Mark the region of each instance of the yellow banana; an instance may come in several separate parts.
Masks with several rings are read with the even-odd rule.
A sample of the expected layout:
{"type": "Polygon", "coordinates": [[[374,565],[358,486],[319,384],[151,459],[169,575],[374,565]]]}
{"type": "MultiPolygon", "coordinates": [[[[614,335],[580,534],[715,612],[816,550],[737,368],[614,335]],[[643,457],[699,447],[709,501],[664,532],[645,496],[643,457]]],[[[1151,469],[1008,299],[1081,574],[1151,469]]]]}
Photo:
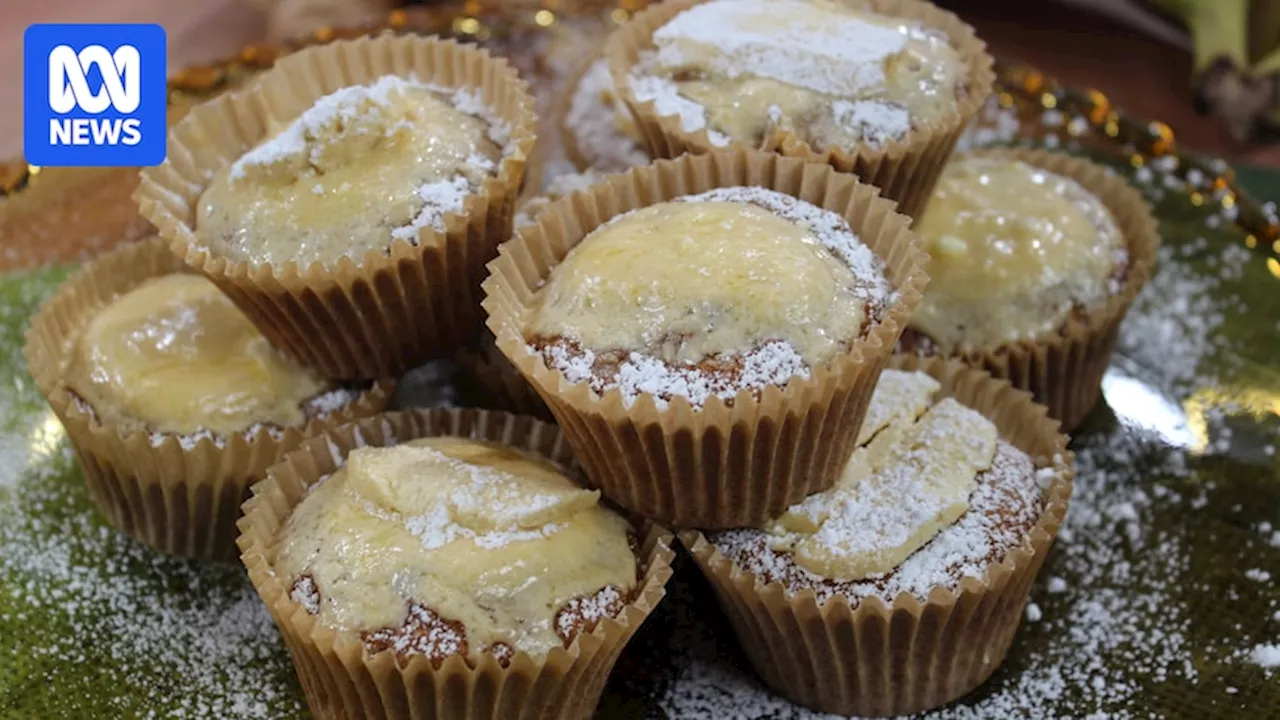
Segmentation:
{"type": "Polygon", "coordinates": [[[1249,6],[1248,29],[1248,46],[1250,60],[1256,63],[1280,47],[1280,0],[1251,0],[1249,6]]]}
{"type": "Polygon", "coordinates": [[[1235,138],[1243,142],[1252,137],[1261,119],[1268,113],[1274,103],[1271,83],[1260,81],[1247,70],[1250,66],[1249,42],[1250,0],[1156,0],[1155,5],[1181,18],[1192,35],[1194,62],[1193,86],[1197,111],[1203,114],[1211,114],[1221,119],[1235,138]]]}
{"type": "Polygon", "coordinates": [[[1182,19],[1192,36],[1194,60],[1194,72],[1198,75],[1219,66],[1226,65],[1236,68],[1244,68],[1250,65],[1248,52],[1249,32],[1250,0],[1155,0],[1155,5],[1182,19]]]}

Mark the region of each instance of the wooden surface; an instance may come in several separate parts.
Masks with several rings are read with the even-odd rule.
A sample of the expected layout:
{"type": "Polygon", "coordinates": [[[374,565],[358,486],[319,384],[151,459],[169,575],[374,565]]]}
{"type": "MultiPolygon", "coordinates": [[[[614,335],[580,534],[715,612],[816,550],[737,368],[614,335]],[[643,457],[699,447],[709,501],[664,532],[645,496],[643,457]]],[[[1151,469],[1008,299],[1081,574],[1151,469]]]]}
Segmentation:
{"type": "MultiPolygon", "coordinates": [[[[1280,147],[1248,148],[1235,145],[1215,123],[1193,114],[1188,80],[1191,70],[1189,56],[1160,43],[1133,35],[1101,19],[1041,0],[941,0],[975,25],[997,54],[1028,61],[1065,82],[1100,89],[1121,106],[1143,116],[1168,122],[1184,146],[1280,168],[1280,147]]],[[[168,29],[170,68],[175,68],[228,55],[244,44],[262,38],[262,20],[245,0],[0,0],[0,91],[0,157],[16,156],[21,150],[21,33],[34,22],[158,22],[168,29]]]]}

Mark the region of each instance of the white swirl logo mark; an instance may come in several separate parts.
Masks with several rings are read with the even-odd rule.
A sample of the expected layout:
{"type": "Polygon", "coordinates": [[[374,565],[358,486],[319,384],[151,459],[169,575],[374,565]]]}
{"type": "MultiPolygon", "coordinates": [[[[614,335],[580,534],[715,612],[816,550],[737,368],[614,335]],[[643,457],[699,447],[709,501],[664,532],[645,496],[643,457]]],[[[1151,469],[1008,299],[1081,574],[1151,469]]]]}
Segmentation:
{"type": "Polygon", "coordinates": [[[110,107],[121,113],[131,113],[138,109],[141,99],[140,54],[133,45],[122,45],[113,54],[101,45],[89,45],[78,53],[67,45],[59,45],[49,52],[49,106],[55,113],[66,114],[78,108],[85,113],[94,114],[102,113],[110,107]],[[87,78],[88,70],[96,65],[104,82],[98,92],[91,92],[87,78]]]}

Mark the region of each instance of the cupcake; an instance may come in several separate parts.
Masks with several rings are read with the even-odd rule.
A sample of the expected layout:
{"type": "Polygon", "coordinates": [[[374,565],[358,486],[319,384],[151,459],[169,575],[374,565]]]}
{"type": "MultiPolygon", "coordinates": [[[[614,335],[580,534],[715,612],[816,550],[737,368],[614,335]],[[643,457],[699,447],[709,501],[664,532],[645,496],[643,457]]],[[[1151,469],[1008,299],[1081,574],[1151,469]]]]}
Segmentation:
{"type": "Polygon", "coordinates": [[[1071,489],[1072,459],[1056,423],[1025,393],[955,361],[900,357],[881,376],[854,450],[837,485],[790,507],[765,527],[709,533],[687,531],[680,536],[711,583],[750,661],[768,685],[783,696],[813,709],[840,715],[893,716],[919,713],[959,698],[985,681],[1002,661],[1018,628],[1027,594],[1064,517],[1071,489]]]}
{"type": "Polygon", "coordinates": [[[1031,392],[1068,431],[1079,425],[1096,403],[1120,323],[1133,299],[1151,274],[1159,243],[1156,224],[1144,199],[1118,176],[1087,161],[1047,151],[1025,150],[990,150],[958,155],[944,170],[928,208],[915,225],[930,249],[932,282],[900,343],[905,351],[955,356],[1031,392]]]}
{"type": "Polygon", "coordinates": [[[850,452],[873,385],[926,281],[923,258],[908,222],[871,188],[827,166],[760,152],[738,150],[661,162],[617,175],[548,206],[501,251],[485,284],[486,306],[499,349],[532,384],[560,423],[594,485],[628,511],[678,526],[720,528],[763,523],[807,495],[833,485],[850,452]]]}
{"type": "Polygon", "coordinates": [[[433,410],[390,414],[349,425],[308,442],[273,468],[246,505],[239,543],[250,578],[280,628],[295,663],[311,710],[319,717],[415,718],[424,707],[433,718],[590,718],[617,655],[663,595],[671,570],[670,534],[648,523],[641,529],[601,503],[600,495],[577,481],[571,452],[555,427],[524,417],[474,410],[433,410]]]}
{"type": "Polygon", "coordinates": [[[168,162],[143,171],[137,198],[143,215],[153,222],[179,258],[217,283],[277,344],[328,378],[343,380],[393,376],[433,358],[449,356],[457,345],[475,340],[481,326],[477,293],[486,263],[509,233],[513,207],[533,141],[532,99],[514,71],[482,50],[433,38],[385,36],[309,48],[285,57],[247,90],[198,106],[171,130],[168,162]]]}
{"type": "Polygon", "coordinates": [[[563,114],[560,130],[565,153],[579,171],[593,170],[604,173],[622,172],[632,167],[649,163],[650,158],[643,144],[643,140],[630,112],[616,91],[606,57],[599,56],[586,63],[570,83],[567,101],[560,102],[563,114]]]}
{"type": "Polygon", "coordinates": [[[200,275],[183,273],[161,240],[154,238],[106,254],[69,279],[32,320],[25,349],[29,370],[76,449],[90,496],[112,525],[143,543],[175,555],[227,559],[234,557],[235,523],[248,488],[280,454],[327,426],[376,413],[385,405],[392,383],[358,386],[335,385],[281,353],[217,287],[200,275]]]}
{"type": "Polygon", "coordinates": [[[611,37],[607,47],[611,73],[621,96],[631,110],[653,156],[670,157],[735,145],[775,151],[832,165],[882,189],[884,196],[898,202],[901,213],[916,217],[961,132],[989,95],[993,84],[992,60],[970,27],[950,13],[918,0],[672,0],[643,10],[611,37]]]}

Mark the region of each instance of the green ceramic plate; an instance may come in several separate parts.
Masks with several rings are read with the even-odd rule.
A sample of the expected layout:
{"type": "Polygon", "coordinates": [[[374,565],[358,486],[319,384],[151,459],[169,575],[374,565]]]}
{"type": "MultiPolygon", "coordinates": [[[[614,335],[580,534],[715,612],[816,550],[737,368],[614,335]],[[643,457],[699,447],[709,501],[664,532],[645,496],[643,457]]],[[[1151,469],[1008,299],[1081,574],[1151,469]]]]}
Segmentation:
{"type": "MultiPolygon", "coordinates": [[[[1266,666],[1280,662],[1280,500],[1276,450],[1280,443],[1280,264],[1266,247],[1247,248],[1246,238],[1211,202],[1195,208],[1177,181],[1158,168],[1134,169],[1129,161],[1097,154],[1148,191],[1161,221],[1164,240],[1160,269],[1126,322],[1101,404],[1074,440],[1081,467],[1068,521],[1032,595],[1023,626],[1008,659],[989,682],[964,701],[929,716],[943,718],[1101,717],[1280,718],[1280,682],[1266,666]]],[[[27,374],[20,353],[27,318],[71,269],[59,266],[0,278],[0,408],[0,718],[300,718],[308,715],[275,628],[237,566],[180,562],[141,547],[107,527],[88,501],[72,451],[27,374]]],[[[690,563],[683,563],[663,604],[625,653],[598,716],[605,718],[796,719],[816,717],[772,696],[758,685],[716,611],[714,599],[690,563]]],[[[1041,117],[1015,137],[1013,115],[992,110],[980,144],[1016,142],[1071,146],[1073,137],[1059,117],[1041,117]]],[[[1262,173],[1253,182],[1276,182],[1262,173]]]]}

